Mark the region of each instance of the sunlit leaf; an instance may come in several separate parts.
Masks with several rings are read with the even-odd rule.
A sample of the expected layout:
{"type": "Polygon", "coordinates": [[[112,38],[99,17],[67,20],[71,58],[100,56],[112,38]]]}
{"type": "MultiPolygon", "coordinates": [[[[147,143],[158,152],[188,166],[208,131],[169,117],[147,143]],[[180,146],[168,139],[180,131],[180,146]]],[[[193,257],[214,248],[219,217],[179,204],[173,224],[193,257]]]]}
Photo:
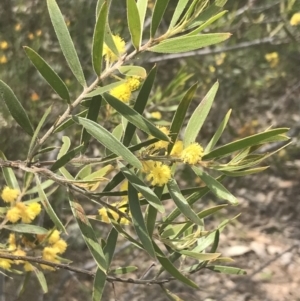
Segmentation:
{"type": "Polygon", "coordinates": [[[141,193],[148,203],[158,210],[159,212],[164,213],[164,208],[156,194],[149,188],[147,184],[146,184],[138,177],[131,171],[123,165],[120,164],[120,168],[122,172],[127,179],[133,186],[137,191],[141,193]]]}
{"type": "Polygon", "coordinates": [[[161,22],[162,19],[165,11],[168,5],[169,1],[170,0],[156,0],[155,5],[153,11],[151,23],[150,32],[151,38],[153,38],[154,37],[158,27],[161,22]]]}
{"type": "Polygon", "coordinates": [[[146,133],[164,141],[169,141],[169,138],[149,121],[136,111],[121,101],[109,94],[106,93],[103,95],[108,104],[109,104],[125,118],[131,123],[146,133]]]}
{"type": "Polygon", "coordinates": [[[47,284],[46,279],[42,271],[35,267],[33,267],[33,270],[36,276],[39,283],[44,294],[48,293],[48,288],[47,284]]]}
{"type": "Polygon", "coordinates": [[[2,227],[8,230],[20,233],[39,234],[47,234],[48,232],[48,230],[39,226],[28,224],[22,224],[21,223],[17,224],[5,225],[2,227]]]}
{"type": "Polygon", "coordinates": [[[114,153],[121,157],[133,166],[140,169],[142,168],[142,165],[140,161],[121,143],[109,132],[104,128],[100,125],[93,121],[84,118],[78,117],[73,117],[75,121],[83,126],[87,131],[89,133],[102,144],[109,149],[114,153]]]}
{"type": "Polygon", "coordinates": [[[133,225],[136,232],[145,249],[152,258],[156,258],[155,252],[152,243],[152,241],[147,230],[139,202],[138,194],[134,187],[132,186],[130,182],[128,184],[128,192],[129,206],[132,217],[133,225]]]}
{"type": "Polygon", "coordinates": [[[203,156],[202,160],[209,160],[225,156],[242,149],[247,148],[251,146],[260,144],[265,143],[265,141],[276,136],[287,133],[289,129],[287,128],[276,128],[278,129],[269,130],[265,132],[249,136],[245,138],[232,142],[220,147],[213,150],[207,154],[203,156]]]}
{"type": "Polygon", "coordinates": [[[217,130],[210,141],[207,145],[204,151],[205,154],[211,151],[217,143],[222,134],[225,129],[230,117],[232,110],[230,109],[227,113],[219,126],[217,130]]]}
{"type": "Polygon", "coordinates": [[[208,266],[205,268],[215,272],[224,274],[237,275],[245,275],[248,273],[244,270],[239,268],[226,266],[214,265],[212,266],[208,266]]]}
{"type": "Polygon", "coordinates": [[[47,0],[48,9],[52,23],[62,51],[70,68],[80,84],[84,87],[86,86],[86,83],[82,68],[80,63],[73,43],[69,32],[63,16],[55,0],[47,0]]]}
{"type": "MultiPolygon", "coordinates": [[[[3,176],[6,183],[8,187],[19,190],[20,192],[20,188],[16,177],[12,169],[13,168],[6,167],[2,167],[3,176]]],[[[7,160],[7,159],[2,151],[0,149],[0,158],[5,161],[7,160]]]]}
{"type": "Polygon", "coordinates": [[[235,196],[234,196],[218,181],[205,172],[200,168],[193,166],[192,168],[196,174],[196,175],[200,177],[203,182],[209,187],[210,191],[219,198],[224,199],[231,203],[233,205],[237,205],[238,201],[235,196]]]}
{"type": "Polygon", "coordinates": [[[44,191],[39,178],[36,173],[35,178],[36,182],[38,191],[39,197],[44,208],[50,218],[58,230],[66,233],[66,230],[59,218],[56,214],[44,191]]]}
{"type": "Polygon", "coordinates": [[[226,40],[232,35],[228,33],[213,33],[211,34],[205,34],[194,36],[184,36],[173,38],[168,39],[148,49],[150,51],[160,53],[180,53],[199,49],[208,46],[216,44],[226,40]]]}
{"type": "Polygon", "coordinates": [[[178,2],[175,10],[170,23],[169,30],[173,29],[175,26],[180,17],[181,16],[189,1],[190,0],[179,0],[178,2]]]}
{"type": "Polygon", "coordinates": [[[95,73],[99,76],[101,75],[102,65],[102,57],[104,40],[105,32],[105,28],[107,16],[107,4],[105,1],[101,7],[96,23],[94,31],[92,47],[92,58],[93,66],[95,73]]]}
{"type": "Polygon", "coordinates": [[[31,140],[28,152],[28,156],[30,155],[35,144],[39,133],[47,117],[51,111],[52,109],[52,104],[44,113],[42,117],[39,122],[38,126],[37,126],[36,130],[35,130],[31,140]]]}
{"type": "Polygon", "coordinates": [[[134,47],[138,50],[140,46],[142,32],[140,16],[139,17],[139,12],[136,1],[134,0],[127,0],[127,14],[128,26],[131,37],[131,40],[134,47]]]}
{"type": "Polygon", "coordinates": [[[103,293],[106,281],[106,275],[102,270],[98,268],[96,272],[93,285],[93,289],[92,300],[95,301],[100,301],[102,298],[103,293]]]}
{"type": "Polygon", "coordinates": [[[175,180],[173,179],[172,179],[168,182],[167,186],[171,196],[173,200],[178,208],[182,213],[184,215],[190,220],[200,226],[203,226],[203,220],[199,219],[195,212],[194,212],[187,201],[181,193],[181,192],[175,180]]]}
{"type": "Polygon", "coordinates": [[[209,91],[198,106],[194,111],[188,122],[185,132],[183,142],[185,147],[189,146],[191,143],[195,142],[196,138],[197,138],[198,134],[202,127],[210,110],[212,105],[219,86],[218,82],[216,82],[209,91]]]}

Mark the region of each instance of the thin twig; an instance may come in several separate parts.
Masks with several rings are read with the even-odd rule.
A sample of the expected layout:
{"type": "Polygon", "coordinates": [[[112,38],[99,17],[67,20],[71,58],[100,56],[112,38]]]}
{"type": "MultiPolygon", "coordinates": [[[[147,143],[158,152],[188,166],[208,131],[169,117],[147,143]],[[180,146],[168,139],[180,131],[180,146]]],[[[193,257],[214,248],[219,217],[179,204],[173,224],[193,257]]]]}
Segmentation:
{"type": "MultiPolygon", "coordinates": [[[[78,273],[87,275],[93,277],[95,277],[95,272],[68,265],[69,264],[56,263],[44,260],[40,258],[37,258],[29,256],[19,256],[8,254],[0,253],[0,258],[14,260],[28,261],[28,262],[46,265],[52,267],[56,269],[63,269],[78,273]]],[[[147,280],[128,278],[123,278],[110,276],[106,276],[108,277],[106,278],[108,282],[117,282],[130,283],[144,285],[158,284],[159,285],[175,280],[176,279],[172,277],[164,279],[157,280],[155,279],[147,280]]]]}

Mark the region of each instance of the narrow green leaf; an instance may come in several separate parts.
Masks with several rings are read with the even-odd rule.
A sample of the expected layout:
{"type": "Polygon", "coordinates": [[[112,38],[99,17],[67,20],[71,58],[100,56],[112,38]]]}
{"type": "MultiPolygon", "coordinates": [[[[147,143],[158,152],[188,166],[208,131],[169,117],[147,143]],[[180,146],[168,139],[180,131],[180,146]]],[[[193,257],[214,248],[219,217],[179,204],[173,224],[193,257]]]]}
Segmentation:
{"type": "MultiPolygon", "coordinates": [[[[3,167],[2,168],[3,176],[6,184],[7,184],[8,187],[19,190],[20,192],[20,188],[16,177],[12,169],[13,168],[3,167]]],[[[2,151],[0,149],[0,158],[5,161],[7,160],[7,159],[2,151]]]]}
{"type": "Polygon", "coordinates": [[[28,155],[29,157],[35,144],[39,133],[47,117],[51,111],[52,109],[52,104],[45,112],[42,117],[37,126],[36,130],[35,130],[31,140],[28,152],[28,155]]]}
{"type": "Polygon", "coordinates": [[[95,301],[100,301],[102,298],[103,293],[106,281],[106,275],[102,270],[98,268],[94,279],[93,287],[93,291],[92,300],[95,301]]]}
{"type": "Polygon", "coordinates": [[[121,101],[109,94],[105,93],[104,92],[104,97],[108,104],[109,104],[118,112],[131,123],[135,125],[136,127],[152,136],[164,141],[169,141],[169,138],[149,121],[136,111],[121,101]]]}
{"type": "Polygon", "coordinates": [[[69,137],[67,136],[63,136],[62,139],[63,143],[57,157],[58,159],[60,158],[67,153],[70,147],[71,143],[71,141],[69,137]]]}
{"type": "Polygon", "coordinates": [[[147,230],[139,202],[138,194],[134,187],[132,186],[130,182],[128,182],[128,192],[129,206],[132,217],[133,224],[136,233],[145,249],[152,258],[156,258],[155,252],[152,243],[152,241],[147,230]]]}
{"type": "Polygon", "coordinates": [[[15,120],[21,127],[25,132],[31,136],[33,136],[34,131],[31,123],[26,112],[14,93],[8,85],[6,84],[1,80],[0,81],[0,95],[3,100],[5,103],[10,113],[15,120]]]}
{"type": "Polygon", "coordinates": [[[33,269],[36,276],[41,287],[44,294],[48,293],[48,289],[46,279],[42,271],[35,267],[33,269]]]}
{"type": "Polygon", "coordinates": [[[214,260],[221,256],[221,253],[199,253],[186,250],[180,250],[179,252],[184,255],[201,261],[214,260]]]}
{"type": "Polygon", "coordinates": [[[70,68],[80,84],[84,87],[86,87],[86,83],[84,75],[73,43],[69,32],[63,16],[55,0],[47,0],[47,4],[50,17],[53,26],[60,45],[63,53],[70,68]]]}
{"type": "MultiPolygon", "coordinates": [[[[75,123],[72,118],[67,118],[65,122],[61,123],[53,132],[54,133],[60,132],[66,129],[71,126],[75,123]]],[[[78,114],[74,115],[77,117],[85,117],[87,115],[88,109],[84,110],[78,114]]]]}
{"type": "Polygon", "coordinates": [[[103,250],[106,260],[108,269],[109,269],[115,250],[117,242],[118,237],[118,233],[116,229],[114,228],[112,228],[107,238],[105,248],[104,246],[103,250]]]}
{"type": "Polygon", "coordinates": [[[219,126],[217,130],[210,141],[206,147],[204,151],[205,154],[211,151],[219,140],[222,134],[225,129],[230,117],[232,110],[230,109],[227,113],[219,126]]]}
{"type": "Polygon", "coordinates": [[[157,258],[160,263],[164,269],[174,277],[183,283],[188,285],[189,286],[194,288],[198,288],[198,286],[194,282],[183,275],[172,263],[168,258],[166,258],[162,251],[159,248],[156,244],[157,243],[153,242],[154,247],[156,252],[158,253],[157,258]]]}
{"type": "MultiPolygon", "coordinates": [[[[143,113],[149,98],[153,85],[156,75],[157,68],[154,66],[149,73],[142,86],[140,90],[135,103],[133,109],[140,114],[142,114],[143,113]]],[[[126,146],[129,146],[136,129],[135,125],[131,123],[128,123],[126,127],[123,140],[123,144],[126,146]]]]}
{"type": "Polygon", "coordinates": [[[195,212],[194,212],[187,201],[182,194],[175,180],[176,179],[172,179],[167,183],[168,191],[169,191],[172,198],[178,208],[187,218],[195,223],[200,226],[203,226],[203,220],[199,219],[195,212]]]}
{"type": "Polygon", "coordinates": [[[205,29],[210,25],[219,19],[227,13],[227,11],[223,11],[212,17],[208,20],[202,24],[197,28],[189,33],[188,36],[190,36],[195,35],[199,33],[205,29]]]}
{"type": "Polygon", "coordinates": [[[169,153],[171,152],[172,148],[178,137],[181,128],[184,122],[186,115],[187,111],[195,93],[198,85],[194,84],[193,86],[189,88],[180,102],[176,111],[173,118],[170,129],[171,137],[172,144],[169,145],[169,150],[168,148],[169,153]]]}
{"type": "Polygon", "coordinates": [[[168,300],[175,301],[185,301],[182,299],[177,295],[176,295],[172,292],[166,288],[162,285],[160,285],[160,287],[166,295],[168,298],[168,300]]]}
{"type": "Polygon", "coordinates": [[[279,128],[277,129],[269,130],[265,132],[257,134],[238,140],[217,148],[214,150],[203,156],[202,160],[209,160],[225,156],[230,154],[236,151],[252,146],[264,143],[267,140],[273,137],[283,134],[287,133],[289,129],[287,128],[279,128]]]}
{"type": "MultiPolygon", "coordinates": [[[[148,205],[145,215],[146,224],[149,235],[150,235],[151,238],[153,234],[155,229],[157,217],[157,209],[150,205],[148,205]]],[[[154,189],[154,193],[156,194],[159,199],[161,199],[163,193],[164,187],[165,186],[156,186],[154,189]]]]}
{"type": "Polygon", "coordinates": [[[89,173],[90,175],[92,171],[92,167],[90,163],[89,165],[85,165],[77,174],[75,177],[75,179],[83,179],[89,175],[89,173]]]}
{"type": "Polygon", "coordinates": [[[211,192],[219,198],[224,199],[231,203],[233,205],[238,205],[238,201],[235,196],[234,196],[218,181],[205,172],[201,169],[195,166],[192,167],[192,168],[196,175],[200,177],[203,182],[207,185],[211,192]]]}
{"type": "MultiPolygon", "coordinates": [[[[127,66],[120,66],[118,69],[120,73],[125,75],[128,76],[137,76],[143,78],[141,79],[145,79],[147,75],[145,68],[139,66],[129,65],[127,66]]],[[[153,70],[155,68],[154,66],[153,70]]]]}
{"type": "Polygon", "coordinates": [[[94,31],[92,47],[92,58],[93,66],[95,73],[99,76],[101,75],[102,65],[102,60],[103,48],[105,32],[105,28],[107,17],[107,4],[105,1],[101,7],[97,20],[94,31]]]}
{"type": "Polygon", "coordinates": [[[39,178],[37,174],[35,176],[36,183],[39,196],[39,197],[44,208],[50,218],[58,230],[63,232],[66,233],[66,230],[62,223],[56,214],[47,197],[42,186],[39,178]]]}
{"type": "Polygon", "coordinates": [[[120,163],[119,162],[120,169],[129,182],[137,191],[141,193],[148,203],[158,210],[160,212],[164,214],[165,210],[160,200],[154,192],[149,188],[147,184],[146,184],[130,170],[120,163]]]}
{"type": "Polygon", "coordinates": [[[217,249],[219,244],[220,232],[218,229],[215,232],[215,236],[213,244],[211,247],[210,253],[215,253],[217,249]]]}
{"type": "Polygon", "coordinates": [[[137,0],[137,6],[138,10],[141,23],[141,29],[145,28],[144,27],[145,18],[146,14],[148,1],[142,0],[137,0]]]}
{"type": "Polygon", "coordinates": [[[84,118],[78,117],[73,117],[75,121],[76,122],[82,125],[87,131],[89,133],[102,144],[109,149],[114,153],[121,157],[126,161],[136,168],[141,169],[142,165],[140,161],[122,144],[109,132],[104,128],[100,125],[96,123],[95,122],[84,118]]]}
{"type": "Polygon", "coordinates": [[[136,50],[138,50],[140,46],[142,31],[141,26],[141,22],[138,9],[137,4],[135,0],[127,0],[127,14],[128,26],[131,37],[131,39],[132,43],[136,50]]]}
{"type": "MultiPolygon", "coordinates": [[[[206,217],[211,215],[228,206],[227,204],[223,204],[221,205],[215,206],[204,210],[198,213],[197,214],[199,218],[203,219],[206,217]]],[[[188,229],[192,229],[193,225],[193,223],[191,222],[186,222],[186,224],[179,230],[174,238],[177,238],[182,234],[188,229]]],[[[211,253],[215,253],[213,252],[211,251],[211,253]]]]}
{"type": "MultiPolygon", "coordinates": [[[[192,193],[187,199],[188,204],[191,206],[210,191],[208,187],[202,187],[198,189],[200,190],[199,191],[192,193]]],[[[164,223],[161,225],[160,230],[161,231],[162,231],[173,221],[179,216],[181,212],[179,209],[180,208],[175,208],[165,219],[164,223]]],[[[225,177],[224,175],[215,180],[219,181],[223,180],[225,177]]],[[[164,199],[163,195],[162,197],[162,201],[164,199]]]]}
{"type": "Polygon", "coordinates": [[[2,227],[8,230],[20,233],[39,234],[44,234],[48,233],[48,230],[39,226],[37,226],[29,224],[22,224],[21,223],[17,224],[5,225],[2,227]]]}
{"type": "Polygon", "coordinates": [[[112,225],[120,235],[121,235],[127,240],[133,244],[135,246],[143,250],[144,250],[144,248],[142,244],[135,239],[125,231],[124,230],[114,219],[110,218],[110,214],[108,210],[108,216],[112,225]]]}
{"type": "MultiPolygon", "coordinates": [[[[96,122],[98,117],[102,101],[102,97],[101,95],[97,95],[97,96],[92,97],[89,107],[87,116],[85,117],[88,119],[96,122]]],[[[83,153],[87,149],[88,145],[91,135],[87,132],[85,128],[83,128],[82,131],[80,144],[83,144],[84,146],[83,153]]]]}
{"type": "Polygon", "coordinates": [[[95,172],[89,174],[85,177],[82,179],[86,181],[88,180],[92,180],[100,178],[102,178],[106,175],[113,170],[114,170],[114,166],[109,164],[100,169],[95,171],[95,172]]]}
{"type": "Polygon", "coordinates": [[[95,260],[97,264],[99,269],[105,273],[107,269],[107,264],[105,256],[98,241],[94,231],[86,215],[82,206],[76,201],[71,193],[69,193],[69,200],[71,209],[80,229],[82,235],[91,254],[95,260]]]}
{"type": "Polygon", "coordinates": [[[205,268],[215,272],[219,273],[235,275],[245,275],[248,273],[244,270],[239,268],[226,266],[214,265],[212,266],[208,266],[205,268]]]}
{"type": "Polygon", "coordinates": [[[106,22],[105,33],[105,38],[104,36],[105,43],[110,50],[118,57],[120,56],[120,54],[117,48],[113,38],[113,34],[112,33],[108,22],[106,22]]]}
{"type": "Polygon", "coordinates": [[[152,16],[152,20],[151,24],[150,31],[151,38],[154,38],[155,34],[160,23],[162,19],[167,6],[168,6],[169,0],[156,0],[152,16]]]}
{"type": "Polygon", "coordinates": [[[232,35],[229,33],[213,33],[211,34],[205,34],[194,36],[184,36],[173,38],[168,39],[148,49],[148,51],[160,53],[181,53],[189,51],[196,50],[201,48],[219,43],[229,38],[232,35]]]}
{"type": "Polygon", "coordinates": [[[189,1],[190,0],[179,0],[177,4],[176,8],[172,17],[169,28],[169,31],[174,28],[176,24],[186,7],[189,1]]]}
{"type": "Polygon", "coordinates": [[[70,103],[70,99],[69,92],[65,84],[61,78],[58,75],[47,63],[41,56],[32,49],[26,46],[24,46],[24,51],[25,49],[26,54],[31,61],[32,63],[42,76],[57,94],[63,99],[70,103]]]}
{"type": "MultiPolygon", "coordinates": [[[[54,182],[53,180],[47,180],[45,181],[40,185],[43,190],[44,190],[50,187],[54,182]]],[[[25,194],[26,195],[28,195],[38,193],[38,189],[36,185],[35,187],[34,187],[31,189],[26,191],[25,194]]]]}
{"type": "Polygon", "coordinates": [[[185,147],[189,146],[191,143],[195,142],[199,132],[201,129],[210,110],[216,94],[219,86],[218,82],[216,82],[209,91],[198,106],[194,111],[188,122],[185,132],[183,142],[185,147]]]}
{"type": "Polygon", "coordinates": [[[244,176],[261,172],[269,168],[269,166],[265,166],[263,167],[259,167],[245,170],[241,171],[228,171],[226,170],[222,171],[222,173],[228,176],[233,177],[239,177],[244,176]]]}
{"type": "Polygon", "coordinates": [[[120,267],[110,271],[110,274],[121,275],[128,274],[126,273],[131,273],[137,270],[138,268],[135,266],[127,266],[125,267],[120,267]]]}

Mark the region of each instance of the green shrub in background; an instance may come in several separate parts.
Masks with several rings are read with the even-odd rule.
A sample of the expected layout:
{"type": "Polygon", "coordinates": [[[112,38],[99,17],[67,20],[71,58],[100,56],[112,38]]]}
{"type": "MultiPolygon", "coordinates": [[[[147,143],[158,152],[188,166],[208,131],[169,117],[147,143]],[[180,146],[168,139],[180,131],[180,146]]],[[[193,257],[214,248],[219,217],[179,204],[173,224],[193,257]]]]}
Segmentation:
{"type": "MultiPolygon", "coordinates": [[[[155,65],[148,73],[143,67],[133,64],[137,55],[147,51],[158,53],[177,54],[219,43],[229,38],[229,33],[202,33],[205,29],[225,14],[222,8],[227,1],[217,0],[211,3],[201,0],[179,0],[171,18],[167,32],[158,35],[158,30],[169,1],[157,0],[153,8],[149,33],[143,31],[148,4],[146,0],[126,0],[127,22],[132,41],[125,41],[111,29],[108,18],[111,1],[98,0],[91,56],[95,80],[88,85],[64,19],[55,0],[47,0],[49,14],[63,54],[74,76],[82,87],[81,93],[76,97],[72,96],[66,84],[43,58],[30,47],[23,47],[31,62],[65,105],[65,111],[55,112],[55,103],[45,110],[38,125],[35,129],[26,112],[10,87],[0,80],[0,94],[12,117],[31,138],[27,146],[27,158],[17,161],[8,161],[2,151],[0,161],[6,186],[2,191],[1,226],[6,232],[5,240],[1,241],[0,266],[4,270],[17,273],[35,273],[44,292],[48,291],[43,271],[62,268],[94,276],[93,300],[100,300],[106,282],[124,282],[140,284],[157,284],[173,301],[177,297],[165,288],[163,284],[173,281],[178,281],[197,289],[197,285],[190,276],[204,269],[226,274],[245,274],[244,270],[226,265],[230,260],[217,252],[220,233],[231,220],[220,221],[217,228],[209,231],[205,229],[205,218],[213,215],[228,205],[238,205],[238,201],[221,183],[225,177],[243,176],[259,172],[267,168],[259,164],[274,153],[255,153],[259,148],[268,143],[290,140],[286,135],[287,128],[268,129],[263,132],[220,146],[216,146],[230,118],[230,109],[207,145],[200,145],[196,140],[210,110],[219,86],[216,81],[188,119],[186,115],[197,89],[197,83],[191,86],[182,96],[169,126],[158,126],[142,115],[148,106],[157,69],[155,65]],[[68,245],[60,235],[67,232],[60,213],[54,210],[51,204],[51,196],[59,185],[63,187],[68,195],[70,208],[88,248],[97,265],[96,273],[83,270],[71,265],[69,260],[62,257],[68,245]],[[137,279],[115,276],[135,272],[136,266],[124,266],[118,269],[111,269],[116,244],[121,237],[149,255],[160,267],[155,277],[150,279],[137,279]],[[62,144],[56,159],[51,161],[43,159],[45,155],[56,151],[56,146],[48,142],[60,132],[71,126],[80,131],[80,136],[62,136],[62,144]],[[176,171],[184,163],[201,181],[196,185],[182,190],[176,171]],[[197,203],[210,191],[225,203],[197,211],[197,203]],[[110,225],[108,237],[98,237],[89,219],[110,225]],[[50,229],[36,223],[43,209],[53,222],[54,227],[50,229]],[[92,138],[98,141],[100,155],[96,157],[91,155],[89,144],[92,138]],[[87,199],[94,207],[93,215],[87,215],[82,204],[87,199]],[[166,211],[165,204],[170,198],[176,207],[172,212],[166,211]],[[56,114],[56,121],[45,129],[46,120],[52,114],[56,114]],[[23,184],[17,180],[14,170],[22,171],[23,184]],[[105,125],[107,117],[114,121],[115,127],[105,125]],[[176,264],[182,260],[179,269],[176,264]],[[170,275],[161,276],[164,271],[170,275]]],[[[155,112],[152,119],[161,119],[161,112],[155,112]]]]}

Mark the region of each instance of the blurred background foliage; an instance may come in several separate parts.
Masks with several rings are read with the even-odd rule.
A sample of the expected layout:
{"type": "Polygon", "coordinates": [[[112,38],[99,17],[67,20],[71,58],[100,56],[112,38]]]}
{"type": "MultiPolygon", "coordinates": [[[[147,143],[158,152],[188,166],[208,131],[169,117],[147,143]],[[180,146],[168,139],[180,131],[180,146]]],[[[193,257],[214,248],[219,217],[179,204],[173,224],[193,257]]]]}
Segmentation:
{"type": "MultiPolygon", "coordinates": [[[[231,134],[235,136],[244,136],[270,124],[283,125],[284,118],[282,117],[289,108],[293,108],[291,113],[295,113],[294,107],[299,108],[297,94],[299,79],[300,52],[299,45],[300,34],[298,26],[291,26],[290,21],[292,15],[300,10],[300,2],[295,0],[236,1],[228,0],[225,6],[227,13],[205,31],[210,32],[232,32],[232,37],[225,43],[192,53],[171,55],[160,55],[151,53],[141,54],[134,63],[143,66],[150,70],[154,63],[158,64],[158,78],[147,117],[165,125],[170,119],[182,94],[186,88],[196,81],[200,83],[198,94],[199,100],[217,79],[221,82],[215,105],[218,109],[212,111],[211,124],[206,126],[207,133],[203,132],[204,140],[209,137],[228,109],[233,107],[235,120],[231,122],[231,134]],[[157,112],[163,113],[163,120],[157,112]],[[263,113],[263,119],[256,114],[263,113]]],[[[80,87],[73,77],[60,51],[47,11],[45,1],[3,0],[0,6],[0,77],[11,86],[28,111],[33,122],[37,124],[42,113],[50,104],[54,103],[54,114],[61,111],[62,104],[58,102],[50,87],[45,83],[26,57],[21,47],[27,45],[37,51],[57,72],[65,81],[73,96],[79,93],[80,87]]],[[[65,17],[89,83],[93,80],[93,75],[90,56],[91,42],[95,17],[95,9],[96,1],[68,1],[60,0],[58,3],[65,17]]],[[[1,135],[0,142],[3,151],[13,159],[21,158],[24,150],[15,146],[23,141],[18,133],[18,128],[1,105],[0,112],[1,135]]],[[[129,33],[125,23],[126,8],[124,0],[114,0],[110,15],[112,31],[120,35],[125,41],[129,41],[129,33]]],[[[171,1],[160,29],[167,29],[168,19],[175,7],[176,1],[171,1]]],[[[284,126],[294,127],[298,117],[291,114],[284,126]]],[[[149,12],[154,2],[149,1],[149,12]]]]}
{"type": "MultiPolygon", "coordinates": [[[[207,28],[204,32],[232,32],[232,37],[222,44],[186,54],[161,55],[149,52],[140,55],[133,63],[143,66],[149,71],[156,62],[158,66],[158,73],[150,104],[145,114],[150,119],[160,124],[168,125],[179,101],[185,90],[198,80],[200,86],[191,108],[191,112],[216,80],[220,81],[220,88],[208,119],[198,140],[204,145],[214,132],[228,110],[232,107],[233,111],[228,130],[221,143],[225,143],[240,137],[253,134],[270,126],[287,126],[291,128],[291,135],[295,137],[295,143],[272,160],[274,170],[291,178],[288,168],[292,165],[284,165],[283,161],[300,159],[299,153],[300,109],[299,101],[300,89],[300,25],[291,25],[291,17],[300,10],[300,0],[228,0],[224,8],[229,11],[215,23],[207,28]]],[[[60,51],[46,7],[46,1],[30,0],[2,0],[0,4],[0,78],[11,87],[27,111],[34,125],[37,125],[45,109],[54,104],[51,116],[47,121],[50,126],[65,105],[58,100],[55,95],[28,60],[22,46],[29,46],[39,53],[56,71],[65,82],[74,98],[82,89],[72,75],[60,51]]],[[[72,1],[56,0],[64,15],[85,73],[88,83],[93,81],[93,73],[90,55],[95,16],[96,0],[76,0],[72,1]]],[[[22,146],[28,144],[28,139],[12,119],[3,104],[0,107],[0,147],[9,160],[24,160],[27,150],[22,146]]],[[[110,24],[114,34],[119,34],[125,41],[129,41],[129,33],[125,26],[126,18],[126,0],[113,0],[110,16],[110,24]]],[[[167,29],[168,20],[178,1],[171,0],[160,29],[167,29]]],[[[63,133],[74,138],[74,143],[79,136],[75,127],[70,127],[63,133]]],[[[102,112],[102,117],[106,119],[106,126],[111,129],[114,125],[113,117],[102,112]]],[[[49,144],[60,146],[62,133],[58,133],[49,144]]],[[[231,189],[238,188],[240,180],[234,180],[231,189]]],[[[189,175],[185,175],[182,180],[182,184],[188,184],[189,175]]],[[[149,1],[149,14],[155,1],[149,1]]],[[[93,145],[92,152],[98,156],[97,148],[93,145]]],[[[74,260],[84,260],[77,255],[73,254],[74,260]]],[[[62,199],[56,194],[57,201],[62,199]]],[[[46,159],[53,159],[50,154],[46,159]]],[[[0,178],[0,185],[5,183],[0,178]]]]}

